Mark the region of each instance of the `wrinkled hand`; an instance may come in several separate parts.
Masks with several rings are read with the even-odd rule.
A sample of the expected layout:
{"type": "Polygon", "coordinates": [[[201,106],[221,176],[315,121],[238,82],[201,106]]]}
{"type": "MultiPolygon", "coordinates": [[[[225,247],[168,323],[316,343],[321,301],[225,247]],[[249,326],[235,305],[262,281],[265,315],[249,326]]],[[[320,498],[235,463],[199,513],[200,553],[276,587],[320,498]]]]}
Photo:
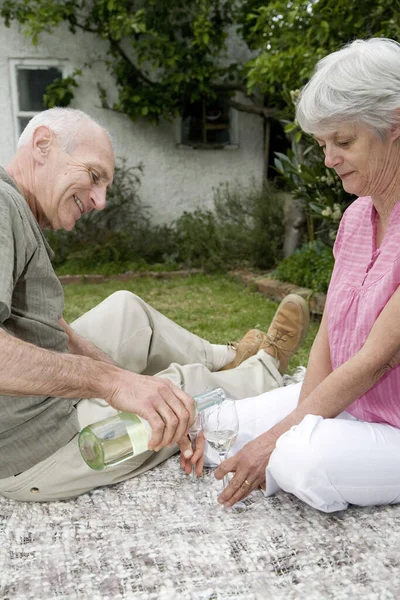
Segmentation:
{"type": "Polygon", "coordinates": [[[221,479],[230,472],[234,472],[235,474],[228,485],[218,498],[218,502],[227,507],[229,507],[248,496],[255,489],[260,487],[265,487],[265,471],[272,453],[275,448],[276,441],[276,437],[267,432],[248,443],[234,456],[224,461],[215,471],[215,478],[221,479]]]}
{"type": "Polygon", "coordinates": [[[110,405],[119,410],[136,414],[149,422],[152,430],[152,436],[149,442],[149,449],[157,451],[182,439],[187,433],[195,418],[195,404],[193,399],[185,392],[167,379],[140,375],[127,371],[123,371],[110,395],[104,398],[110,405]]]}
{"type": "Polygon", "coordinates": [[[181,451],[180,458],[180,467],[188,476],[192,471],[192,465],[195,465],[195,472],[197,476],[201,476],[204,466],[204,453],[205,441],[204,434],[200,431],[197,435],[195,449],[195,451],[192,450],[192,443],[188,435],[178,442],[181,451]]]}

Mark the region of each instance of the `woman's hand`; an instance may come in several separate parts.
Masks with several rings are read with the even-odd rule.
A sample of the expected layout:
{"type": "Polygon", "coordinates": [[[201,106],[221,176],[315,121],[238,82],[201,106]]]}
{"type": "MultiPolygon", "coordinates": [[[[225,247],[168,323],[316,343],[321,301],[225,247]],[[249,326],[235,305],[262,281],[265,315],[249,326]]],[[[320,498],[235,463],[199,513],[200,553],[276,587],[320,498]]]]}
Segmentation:
{"type": "Polygon", "coordinates": [[[188,476],[192,471],[192,465],[195,465],[195,472],[198,477],[202,475],[204,464],[204,455],[205,439],[203,434],[201,431],[197,434],[195,451],[192,450],[192,444],[188,435],[181,439],[178,443],[181,452],[180,457],[180,466],[188,476]]]}
{"type": "Polygon", "coordinates": [[[248,496],[255,489],[261,487],[265,487],[265,471],[272,453],[274,451],[277,437],[268,431],[252,441],[248,443],[234,456],[224,461],[215,471],[215,478],[221,479],[230,472],[236,473],[228,485],[218,498],[218,502],[227,507],[229,507],[248,496]]]}

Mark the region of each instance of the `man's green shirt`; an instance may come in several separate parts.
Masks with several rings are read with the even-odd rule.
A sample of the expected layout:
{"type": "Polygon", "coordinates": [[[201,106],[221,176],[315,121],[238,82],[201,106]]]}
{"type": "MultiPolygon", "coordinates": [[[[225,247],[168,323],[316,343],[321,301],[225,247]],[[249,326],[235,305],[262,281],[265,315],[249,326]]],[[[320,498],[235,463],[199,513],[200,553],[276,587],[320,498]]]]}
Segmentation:
{"type": "MultiPolygon", "coordinates": [[[[0,327],[13,336],[42,348],[58,352],[68,352],[68,337],[58,323],[64,308],[63,290],[51,264],[52,252],[26,201],[4,169],[0,167],[0,327]]],[[[48,457],[72,439],[79,429],[75,406],[79,400],[49,397],[15,396],[0,395],[0,479],[22,472],[48,457]]],[[[20,364],[22,374],[25,367],[20,364]]],[[[28,368],[26,374],[29,378],[28,368]]]]}

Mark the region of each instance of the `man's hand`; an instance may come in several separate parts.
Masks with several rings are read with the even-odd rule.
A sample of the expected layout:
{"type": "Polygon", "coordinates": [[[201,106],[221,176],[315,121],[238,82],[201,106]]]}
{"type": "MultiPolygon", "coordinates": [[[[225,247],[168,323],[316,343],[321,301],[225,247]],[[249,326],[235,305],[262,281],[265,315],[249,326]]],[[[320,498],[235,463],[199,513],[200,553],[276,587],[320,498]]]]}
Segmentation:
{"type": "Polygon", "coordinates": [[[121,376],[117,378],[111,394],[104,396],[106,401],[116,409],[123,411],[137,414],[148,421],[152,430],[152,436],[149,442],[149,449],[157,451],[182,439],[187,433],[195,418],[195,402],[190,396],[167,379],[140,375],[127,371],[122,371],[121,376]]]}
{"type": "Polygon", "coordinates": [[[228,507],[243,499],[255,489],[265,486],[265,471],[272,453],[275,448],[276,441],[276,437],[268,431],[247,444],[234,456],[224,461],[215,471],[215,478],[221,479],[230,472],[236,473],[228,485],[218,498],[218,502],[228,507]]]}
{"type": "Polygon", "coordinates": [[[183,437],[178,443],[181,452],[180,457],[180,467],[188,476],[192,471],[192,465],[195,465],[195,472],[198,477],[202,475],[204,464],[204,452],[205,440],[204,435],[201,431],[197,434],[195,451],[192,450],[192,444],[188,436],[183,437]]]}

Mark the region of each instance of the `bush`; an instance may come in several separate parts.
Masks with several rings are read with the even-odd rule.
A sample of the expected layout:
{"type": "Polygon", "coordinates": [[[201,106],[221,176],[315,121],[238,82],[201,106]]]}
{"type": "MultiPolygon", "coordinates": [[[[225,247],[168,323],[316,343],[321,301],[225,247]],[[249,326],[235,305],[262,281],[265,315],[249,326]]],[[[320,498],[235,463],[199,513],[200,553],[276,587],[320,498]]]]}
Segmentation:
{"type": "Polygon", "coordinates": [[[244,265],[262,269],[273,268],[281,258],[284,239],[283,207],[275,191],[270,187],[257,188],[254,183],[250,189],[236,185],[232,187],[227,184],[219,187],[215,192],[214,201],[215,211],[198,209],[191,213],[186,212],[174,223],[178,260],[189,266],[201,267],[207,271],[219,271],[244,265]]]}
{"type": "Polygon", "coordinates": [[[242,265],[264,269],[273,268],[281,258],[284,238],[283,207],[275,191],[269,187],[258,188],[255,184],[251,188],[223,185],[215,191],[214,211],[198,209],[193,212],[186,212],[171,225],[156,226],[151,224],[149,208],[141,203],[139,193],[142,166],[129,167],[123,159],[116,167],[114,181],[107,198],[107,207],[102,211],[93,211],[79,220],[72,232],[58,231],[45,233],[56,254],[55,265],[59,274],[74,274],[94,272],[106,274],[149,268],[153,265],[163,263],[166,269],[177,268],[182,264],[187,267],[200,267],[207,271],[222,271],[242,265]]]}
{"type": "Polygon", "coordinates": [[[315,291],[323,292],[327,292],[331,275],[333,269],[334,261],[332,250],[320,241],[305,244],[282,262],[273,273],[273,277],[280,280],[289,282],[299,286],[310,288],[315,291]]]}

